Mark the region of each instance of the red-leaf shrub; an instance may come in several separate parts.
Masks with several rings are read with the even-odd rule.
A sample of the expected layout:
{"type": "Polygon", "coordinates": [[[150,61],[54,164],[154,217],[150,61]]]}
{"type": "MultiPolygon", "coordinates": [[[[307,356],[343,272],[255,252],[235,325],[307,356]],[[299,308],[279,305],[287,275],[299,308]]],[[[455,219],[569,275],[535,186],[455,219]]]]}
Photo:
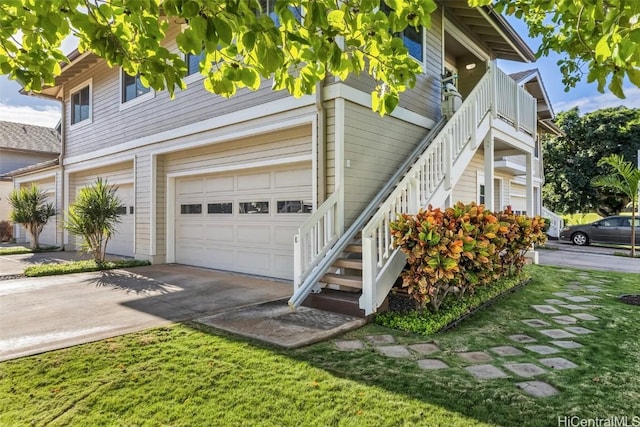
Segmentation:
{"type": "Polygon", "coordinates": [[[12,241],[13,237],[13,227],[10,222],[6,221],[2,220],[4,221],[0,221],[0,242],[5,242],[12,241]]]}
{"type": "Polygon", "coordinates": [[[475,287],[484,285],[504,276],[514,274],[523,268],[525,251],[534,243],[543,243],[546,237],[542,231],[545,221],[538,217],[532,219],[525,216],[512,214],[510,208],[495,215],[482,205],[458,203],[452,207],[444,210],[430,207],[414,215],[403,214],[390,225],[395,246],[401,248],[408,258],[408,268],[402,273],[403,287],[423,306],[428,305],[433,311],[437,311],[447,295],[454,294],[461,298],[475,287]]]}

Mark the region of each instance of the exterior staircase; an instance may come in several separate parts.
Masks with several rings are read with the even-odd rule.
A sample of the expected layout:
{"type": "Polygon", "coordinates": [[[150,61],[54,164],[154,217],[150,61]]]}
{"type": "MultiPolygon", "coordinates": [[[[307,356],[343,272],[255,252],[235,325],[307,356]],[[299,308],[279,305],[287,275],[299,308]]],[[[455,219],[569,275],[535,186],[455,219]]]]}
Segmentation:
{"type": "Polygon", "coordinates": [[[451,202],[451,190],[468,165],[483,140],[496,120],[507,123],[516,130],[535,137],[536,115],[536,101],[506,74],[492,64],[458,111],[446,123],[442,119],[417,146],[413,152],[348,229],[344,231],[343,211],[344,194],[339,188],[322,204],[300,228],[294,239],[294,293],[288,304],[294,309],[302,304],[331,311],[365,317],[384,307],[386,296],[406,264],[406,256],[398,249],[393,247],[389,225],[400,213],[416,213],[427,205],[442,206],[451,202]]]}

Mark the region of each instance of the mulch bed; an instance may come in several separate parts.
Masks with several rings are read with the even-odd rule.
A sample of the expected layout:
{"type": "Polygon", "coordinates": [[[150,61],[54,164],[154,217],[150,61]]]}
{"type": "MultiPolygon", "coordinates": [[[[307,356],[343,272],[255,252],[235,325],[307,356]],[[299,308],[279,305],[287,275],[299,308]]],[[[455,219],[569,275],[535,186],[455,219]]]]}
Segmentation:
{"type": "Polygon", "coordinates": [[[619,297],[620,301],[626,304],[640,306],[640,294],[636,294],[638,295],[624,295],[619,297]]]}

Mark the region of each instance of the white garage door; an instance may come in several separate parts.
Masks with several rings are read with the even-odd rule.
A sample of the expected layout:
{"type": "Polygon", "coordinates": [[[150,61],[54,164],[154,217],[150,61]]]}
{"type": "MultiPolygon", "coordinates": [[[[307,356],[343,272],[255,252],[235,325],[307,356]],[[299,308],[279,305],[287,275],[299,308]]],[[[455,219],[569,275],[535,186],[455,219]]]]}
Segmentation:
{"type": "Polygon", "coordinates": [[[527,214],[526,210],[527,208],[526,191],[525,187],[517,185],[511,185],[510,204],[513,212],[520,214],[527,214]]]}
{"type": "MultiPolygon", "coordinates": [[[[50,218],[49,219],[43,229],[39,237],[39,241],[40,245],[44,245],[57,246],[56,235],[57,220],[58,216],[57,215],[50,218]]],[[[54,190],[47,188],[47,203],[53,203],[55,207],[56,200],[54,190]]]]}
{"type": "Polygon", "coordinates": [[[288,279],[293,278],[293,237],[299,227],[308,217],[312,209],[312,182],[310,165],[306,164],[221,174],[176,179],[175,242],[176,262],[189,265],[288,279]]]}
{"type": "Polygon", "coordinates": [[[120,212],[120,222],[116,227],[116,231],[110,240],[107,246],[107,253],[124,256],[134,256],[133,244],[134,234],[134,207],[133,186],[130,184],[117,185],[117,194],[122,204],[120,212]]]}

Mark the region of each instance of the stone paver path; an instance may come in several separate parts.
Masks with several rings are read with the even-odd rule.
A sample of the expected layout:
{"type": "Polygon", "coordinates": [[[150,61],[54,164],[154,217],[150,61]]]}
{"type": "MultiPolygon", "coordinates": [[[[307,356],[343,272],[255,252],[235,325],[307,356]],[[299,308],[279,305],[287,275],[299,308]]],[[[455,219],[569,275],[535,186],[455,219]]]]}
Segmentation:
{"type": "MultiPolygon", "coordinates": [[[[505,336],[515,344],[476,349],[473,351],[451,352],[434,342],[428,342],[400,345],[392,335],[369,335],[359,339],[333,341],[338,351],[347,351],[374,350],[387,357],[408,359],[425,371],[448,369],[462,369],[479,380],[491,380],[509,378],[524,393],[537,399],[555,395],[560,392],[550,384],[540,380],[516,382],[520,378],[529,378],[543,376],[553,370],[562,370],[580,368],[578,364],[570,360],[571,352],[584,347],[582,343],[572,340],[597,331],[580,326],[580,322],[590,322],[592,326],[601,318],[587,312],[600,306],[592,304],[579,305],[571,303],[585,303],[602,297],[595,295],[575,295],[580,292],[605,292],[602,288],[592,285],[585,285],[581,282],[571,282],[563,288],[567,291],[552,293],[556,298],[544,299],[545,304],[532,304],[528,316],[536,316],[520,319],[518,333],[505,336]],[[453,361],[454,367],[450,366],[449,360],[453,361]],[[519,357],[512,361],[506,358],[519,357]]],[[[596,283],[590,276],[578,277],[596,283]]]]}

